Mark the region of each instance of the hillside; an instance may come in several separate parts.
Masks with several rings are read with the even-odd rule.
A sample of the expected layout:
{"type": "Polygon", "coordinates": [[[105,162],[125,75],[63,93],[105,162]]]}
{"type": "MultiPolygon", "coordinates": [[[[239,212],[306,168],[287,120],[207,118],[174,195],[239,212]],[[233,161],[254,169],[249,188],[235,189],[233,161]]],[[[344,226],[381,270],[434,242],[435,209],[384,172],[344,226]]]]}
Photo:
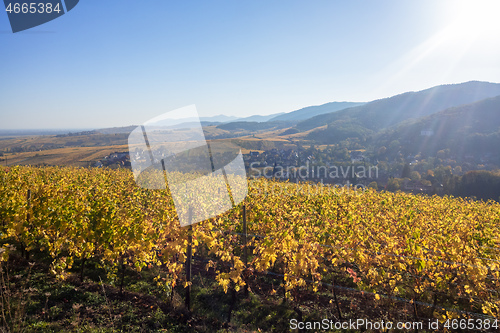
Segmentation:
{"type": "Polygon", "coordinates": [[[368,131],[377,131],[392,126],[409,119],[415,119],[429,115],[443,110],[448,108],[471,103],[484,99],[494,97],[500,95],[500,84],[494,83],[473,81],[459,84],[437,86],[432,88],[417,92],[409,92],[391,97],[374,101],[361,106],[351,108],[310,118],[298,123],[295,127],[300,131],[304,131],[328,124],[333,124],[331,130],[339,129],[339,120],[343,124],[350,124],[350,126],[359,126],[368,131]]]}
{"type": "Polygon", "coordinates": [[[299,121],[311,118],[312,117],[337,111],[365,104],[366,103],[346,102],[332,102],[321,105],[305,107],[298,110],[286,113],[275,117],[268,121],[299,121]]]}
{"type": "Polygon", "coordinates": [[[233,122],[225,124],[218,125],[217,128],[230,131],[244,130],[247,131],[255,132],[263,130],[278,129],[290,127],[293,123],[282,121],[276,121],[270,122],[272,121],[264,122],[245,122],[233,122]]]}
{"type": "Polygon", "coordinates": [[[500,145],[500,96],[483,100],[470,104],[447,109],[434,114],[383,132],[377,136],[376,142],[377,146],[388,145],[393,141],[397,141],[401,143],[408,154],[422,153],[433,156],[439,151],[449,149],[453,155],[482,155],[497,152],[500,145]]]}
{"type": "Polygon", "coordinates": [[[265,122],[270,120],[281,115],[283,115],[286,113],[282,112],[281,113],[277,113],[269,115],[253,115],[248,117],[240,118],[239,118],[233,121],[241,122],[239,121],[252,122],[265,122]]]}

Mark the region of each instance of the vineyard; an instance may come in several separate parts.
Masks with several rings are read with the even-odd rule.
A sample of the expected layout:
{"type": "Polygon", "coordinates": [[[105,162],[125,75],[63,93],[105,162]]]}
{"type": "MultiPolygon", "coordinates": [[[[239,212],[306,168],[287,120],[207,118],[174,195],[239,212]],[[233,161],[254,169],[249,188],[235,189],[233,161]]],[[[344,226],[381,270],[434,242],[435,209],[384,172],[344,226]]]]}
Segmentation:
{"type": "MultiPolygon", "coordinates": [[[[428,315],[441,319],[479,314],[484,317],[499,318],[500,309],[500,204],[449,197],[426,196],[329,187],[312,184],[291,184],[262,179],[248,181],[249,189],[245,202],[224,214],[189,227],[181,228],[173,203],[167,190],[148,190],[137,187],[130,171],[122,170],[46,167],[40,168],[19,166],[8,168],[0,167],[0,224],[1,260],[5,262],[14,251],[25,257],[43,256],[50,260],[50,272],[60,280],[64,280],[77,267],[82,279],[86,273],[85,262],[97,260],[113,282],[124,287],[119,273],[126,267],[141,270],[161,269],[155,281],[169,291],[175,287],[187,288],[191,283],[185,268],[189,242],[192,238],[192,254],[209,270],[214,271],[216,281],[224,291],[245,289],[264,273],[279,276],[284,299],[298,301],[304,292],[313,294],[326,286],[342,287],[339,282],[348,280],[353,288],[373,295],[375,300],[403,299],[412,304],[427,304],[428,315]]],[[[332,305],[336,302],[332,293],[332,305]]]]}

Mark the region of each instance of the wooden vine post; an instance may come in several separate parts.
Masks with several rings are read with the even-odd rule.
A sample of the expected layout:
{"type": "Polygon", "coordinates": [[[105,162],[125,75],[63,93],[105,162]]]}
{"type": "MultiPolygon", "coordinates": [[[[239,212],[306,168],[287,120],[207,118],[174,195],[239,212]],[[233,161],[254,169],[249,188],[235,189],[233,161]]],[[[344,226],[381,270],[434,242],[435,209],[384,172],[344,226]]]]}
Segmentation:
{"type": "MultiPolygon", "coordinates": [[[[189,225],[188,234],[188,244],[187,248],[186,269],[186,276],[187,284],[186,292],[185,305],[188,310],[191,310],[191,274],[192,252],[192,235],[193,231],[192,226],[191,224],[189,225]]],[[[189,219],[190,223],[191,223],[192,219],[192,208],[190,208],[189,211],[189,219]]]]}
{"type": "MultiPolygon", "coordinates": [[[[245,267],[246,273],[248,273],[247,269],[248,269],[247,264],[248,260],[247,255],[248,257],[247,242],[247,223],[246,206],[247,205],[243,204],[243,260],[245,267]]],[[[245,274],[245,278],[244,295],[247,298],[249,295],[247,274],[245,274]]]]}
{"type": "MultiPolygon", "coordinates": [[[[27,227],[29,231],[30,229],[30,220],[31,196],[31,189],[28,189],[27,192],[26,200],[27,202],[27,213],[26,217],[27,227]]],[[[28,245],[23,242],[21,242],[21,248],[26,260],[29,260],[29,251],[27,248],[28,245]]]]}
{"type": "Polygon", "coordinates": [[[339,318],[339,320],[343,320],[342,315],[340,308],[340,307],[337,296],[335,289],[336,289],[335,285],[335,281],[333,281],[332,288],[333,293],[334,297],[334,299],[336,306],[339,318]]]}

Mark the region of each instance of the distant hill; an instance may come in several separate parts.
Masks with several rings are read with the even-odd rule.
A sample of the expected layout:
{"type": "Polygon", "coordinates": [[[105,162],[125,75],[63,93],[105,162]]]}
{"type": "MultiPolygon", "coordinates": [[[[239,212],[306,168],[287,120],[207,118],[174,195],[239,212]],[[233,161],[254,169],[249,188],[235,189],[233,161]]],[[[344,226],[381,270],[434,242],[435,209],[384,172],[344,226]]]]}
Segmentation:
{"type": "Polygon", "coordinates": [[[221,113],[221,115],[206,117],[200,117],[200,121],[203,122],[222,123],[233,121],[237,120],[239,118],[234,116],[230,116],[222,115],[221,113]]]}
{"type": "Polygon", "coordinates": [[[120,127],[106,128],[94,130],[97,132],[103,134],[130,134],[137,126],[135,125],[131,125],[133,126],[120,127]]]}
{"type": "MultiPolygon", "coordinates": [[[[466,82],[466,83],[438,86],[418,92],[409,92],[388,98],[378,100],[359,106],[321,115],[299,122],[295,127],[300,131],[305,131],[329,124],[334,124],[339,121],[364,128],[368,131],[377,131],[392,126],[409,119],[415,119],[441,111],[448,108],[471,103],[484,99],[494,97],[500,95],[500,84],[476,81],[466,82]]],[[[338,126],[331,126],[333,131],[338,126]]]]}
{"type": "MultiPolygon", "coordinates": [[[[322,144],[338,143],[343,140],[352,139],[371,145],[378,145],[373,139],[383,145],[389,145],[388,139],[402,143],[413,142],[413,145],[408,145],[408,151],[415,151],[427,136],[419,133],[427,130],[432,132],[439,144],[425,147],[430,153],[448,147],[455,146],[459,143],[467,147],[475,146],[470,142],[481,142],[487,144],[485,150],[491,151],[490,143],[495,142],[496,118],[482,109],[496,100],[475,104],[477,102],[500,95],[500,84],[475,81],[465,83],[439,86],[416,92],[410,92],[366,103],[342,102],[334,102],[316,106],[306,107],[296,111],[278,115],[261,116],[257,115],[243,118],[230,117],[222,115],[211,117],[202,117],[201,121],[208,138],[229,138],[288,129],[281,135],[294,135],[298,133],[308,131],[301,136],[294,136],[322,144]],[[465,105],[470,108],[474,105],[475,110],[463,115],[474,119],[476,125],[457,123],[461,120],[448,115],[452,107],[465,112],[460,106],[465,105]],[[448,130],[442,132],[435,128],[436,124],[448,130]],[[451,124],[459,129],[458,133],[451,131],[451,124]],[[454,119],[450,124],[443,120],[450,117],[454,119]],[[323,113],[304,120],[296,119],[323,113]],[[424,118],[434,114],[439,118],[424,118]],[[431,127],[427,119],[436,123],[431,127]],[[469,142],[462,140],[468,137],[469,142]],[[483,119],[489,119],[485,124],[483,119]],[[491,132],[488,126],[493,126],[491,132]]],[[[130,133],[136,126],[102,129],[96,131],[105,134],[115,134],[130,133]]],[[[192,119],[176,119],[172,128],[180,128],[193,126],[192,119]]]]}
{"type": "Polygon", "coordinates": [[[277,113],[269,115],[255,115],[247,117],[241,118],[236,119],[235,121],[242,122],[240,121],[253,122],[265,122],[270,120],[271,119],[284,114],[286,113],[282,112],[281,113],[277,113]]]}
{"type": "Polygon", "coordinates": [[[243,121],[239,122],[232,122],[224,124],[218,125],[216,128],[229,131],[246,131],[255,132],[265,130],[270,130],[281,129],[292,126],[292,123],[283,121],[254,122],[248,122],[243,121]]]}
{"type": "Polygon", "coordinates": [[[0,129],[0,137],[7,137],[30,136],[54,135],[66,134],[71,133],[86,131],[92,131],[92,129],[0,129]]]}
{"type": "Polygon", "coordinates": [[[316,116],[328,113],[334,112],[348,108],[358,106],[365,104],[366,103],[346,102],[331,102],[322,105],[314,106],[310,106],[294,111],[282,114],[272,118],[268,121],[299,121],[307,119],[316,116]]]}
{"type": "Polygon", "coordinates": [[[422,153],[433,156],[440,150],[449,150],[451,154],[461,157],[465,155],[482,155],[496,152],[493,157],[499,159],[498,152],[500,145],[500,96],[483,100],[471,104],[450,108],[428,116],[383,132],[377,138],[377,145],[388,145],[395,140],[401,144],[405,153],[410,154],[422,153]]]}

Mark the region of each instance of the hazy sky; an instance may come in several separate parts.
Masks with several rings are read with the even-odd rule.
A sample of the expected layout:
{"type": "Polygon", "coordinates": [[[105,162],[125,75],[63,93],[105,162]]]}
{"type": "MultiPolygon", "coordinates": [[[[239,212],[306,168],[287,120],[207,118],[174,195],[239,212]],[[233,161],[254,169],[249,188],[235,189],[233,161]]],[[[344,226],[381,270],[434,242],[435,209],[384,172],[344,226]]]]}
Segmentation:
{"type": "Polygon", "coordinates": [[[500,82],[500,1],[441,1],[437,0],[349,1],[252,1],[82,0],[72,11],[53,21],[27,31],[12,34],[5,10],[0,10],[0,129],[33,128],[87,128],[121,126],[140,123],[167,111],[195,103],[201,116],[222,114],[240,116],[285,112],[333,101],[368,101],[446,83],[456,83],[474,80],[500,82]]]}

